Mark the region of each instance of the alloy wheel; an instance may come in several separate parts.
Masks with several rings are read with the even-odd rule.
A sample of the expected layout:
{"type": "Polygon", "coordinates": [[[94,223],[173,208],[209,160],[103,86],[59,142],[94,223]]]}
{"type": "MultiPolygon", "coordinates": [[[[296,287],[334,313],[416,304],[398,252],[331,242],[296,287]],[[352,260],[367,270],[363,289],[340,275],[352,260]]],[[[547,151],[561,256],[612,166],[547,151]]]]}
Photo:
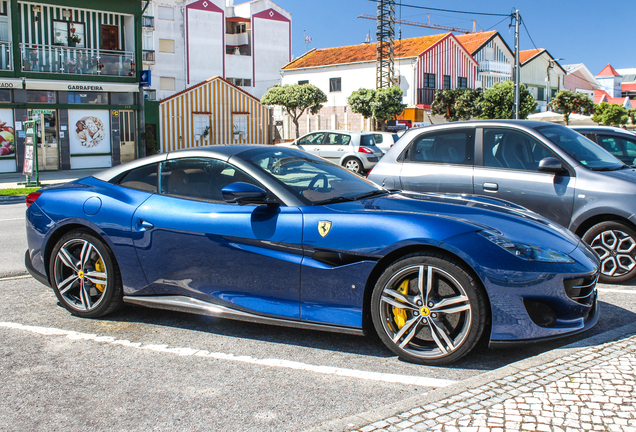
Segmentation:
{"type": "Polygon", "coordinates": [[[628,234],[619,230],[606,230],[597,235],[592,241],[590,245],[599,256],[601,263],[601,273],[606,276],[615,277],[621,276],[630,272],[636,265],[636,261],[634,257],[636,254],[636,241],[628,234]]]}

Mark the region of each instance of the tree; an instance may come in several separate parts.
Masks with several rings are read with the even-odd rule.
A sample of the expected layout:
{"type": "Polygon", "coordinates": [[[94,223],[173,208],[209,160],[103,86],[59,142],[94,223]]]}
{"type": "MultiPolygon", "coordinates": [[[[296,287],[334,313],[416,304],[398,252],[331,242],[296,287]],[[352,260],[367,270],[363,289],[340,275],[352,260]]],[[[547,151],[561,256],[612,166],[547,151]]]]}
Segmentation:
{"type": "Polygon", "coordinates": [[[608,126],[618,126],[627,123],[629,117],[626,109],[620,105],[612,103],[602,102],[601,104],[597,105],[595,114],[592,118],[592,121],[608,126]]]}
{"type": "Polygon", "coordinates": [[[291,85],[287,84],[282,86],[275,86],[269,89],[262,98],[261,101],[264,105],[278,105],[283,107],[290,116],[296,128],[296,137],[299,138],[299,129],[298,120],[307,110],[312,114],[317,114],[323,106],[322,103],[327,102],[327,97],[320,89],[313,85],[309,84],[295,84],[291,85]]]}
{"type": "Polygon", "coordinates": [[[436,93],[435,98],[431,106],[431,113],[435,115],[443,115],[447,121],[469,120],[473,117],[478,117],[481,113],[481,102],[483,98],[483,91],[480,89],[447,89],[436,93]]]}
{"type": "Polygon", "coordinates": [[[554,110],[563,113],[564,120],[569,126],[569,118],[571,113],[587,115],[593,114],[595,110],[594,102],[584,93],[574,92],[567,90],[560,90],[549,103],[549,106],[554,110]]]}
{"type": "Polygon", "coordinates": [[[359,90],[352,92],[348,99],[348,104],[350,105],[352,113],[358,113],[362,115],[365,119],[369,118],[373,116],[372,103],[375,99],[376,95],[376,90],[370,89],[360,88],[359,90]]]}
{"type": "Polygon", "coordinates": [[[380,123],[382,131],[385,129],[384,125],[386,121],[402,113],[407,104],[402,104],[403,96],[403,91],[397,86],[387,88],[382,88],[375,91],[375,97],[371,104],[373,116],[380,123]]]}
{"type": "MultiPolygon", "coordinates": [[[[509,119],[514,118],[514,85],[512,81],[506,81],[495,84],[484,92],[483,98],[483,102],[481,103],[482,111],[480,118],[487,119],[509,119]]],[[[537,103],[532,95],[522,83],[520,86],[520,98],[519,115],[520,119],[526,119],[528,115],[536,109],[537,103]]]]}
{"type": "Polygon", "coordinates": [[[632,124],[636,124],[636,108],[631,108],[629,109],[628,110],[628,116],[631,121],[632,124]]]}

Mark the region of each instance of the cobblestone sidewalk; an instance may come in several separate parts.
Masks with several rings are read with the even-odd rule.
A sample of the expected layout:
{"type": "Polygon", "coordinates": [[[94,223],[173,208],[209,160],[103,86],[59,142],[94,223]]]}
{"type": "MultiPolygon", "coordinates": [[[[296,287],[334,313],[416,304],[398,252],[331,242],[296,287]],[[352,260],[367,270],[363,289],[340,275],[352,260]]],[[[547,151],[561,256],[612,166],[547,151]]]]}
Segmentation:
{"type": "Polygon", "coordinates": [[[364,423],[360,419],[378,417],[378,413],[368,413],[342,420],[340,425],[322,425],[318,430],[340,430],[365,432],[396,431],[493,432],[516,431],[554,431],[558,432],[603,431],[636,432],[636,335],[629,335],[614,341],[577,350],[567,350],[563,357],[553,354],[549,361],[523,369],[523,364],[505,368],[509,372],[475,387],[441,399],[417,405],[412,403],[410,409],[383,419],[364,423]]]}

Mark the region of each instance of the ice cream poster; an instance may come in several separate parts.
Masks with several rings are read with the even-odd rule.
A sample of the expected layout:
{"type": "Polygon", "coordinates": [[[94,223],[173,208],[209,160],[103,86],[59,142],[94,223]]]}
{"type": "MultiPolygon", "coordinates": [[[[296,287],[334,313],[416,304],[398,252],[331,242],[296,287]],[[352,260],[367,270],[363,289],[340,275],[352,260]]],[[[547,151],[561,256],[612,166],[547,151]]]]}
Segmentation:
{"type": "Polygon", "coordinates": [[[70,149],[72,154],[85,153],[111,153],[110,125],[110,114],[108,110],[69,110],[69,127],[70,149]]]}
{"type": "Polygon", "coordinates": [[[13,109],[0,109],[0,157],[5,156],[10,156],[15,157],[15,134],[13,126],[14,122],[13,113],[13,109]]]}

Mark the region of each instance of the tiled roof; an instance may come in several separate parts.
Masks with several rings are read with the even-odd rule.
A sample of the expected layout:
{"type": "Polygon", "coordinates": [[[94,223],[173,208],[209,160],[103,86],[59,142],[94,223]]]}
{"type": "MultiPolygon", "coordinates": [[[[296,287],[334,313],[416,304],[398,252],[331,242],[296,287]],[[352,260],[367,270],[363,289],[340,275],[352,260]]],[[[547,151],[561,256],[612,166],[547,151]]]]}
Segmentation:
{"type": "Polygon", "coordinates": [[[636,82],[630,82],[628,83],[622,83],[622,91],[636,91],[636,82]]]}
{"type": "MultiPolygon", "coordinates": [[[[284,66],[282,70],[288,70],[331,65],[375,61],[377,43],[364,43],[357,45],[318,49],[314,49],[284,66]]],[[[395,41],[395,50],[394,59],[416,57],[452,33],[444,33],[442,34],[404,39],[400,41],[395,41]]]]}
{"type": "Polygon", "coordinates": [[[602,76],[620,76],[616,70],[609,64],[598,74],[597,73],[597,77],[602,76]]]}
{"type": "Polygon", "coordinates": [[[459,35],[455,36],[471,55],[474,55],[477,50],[492,37],[497,33],[496,29],[491,31],[465,34],[459,35]]]}
{"type": "Polygon", "coordinates": [[[606,91],[597,89],[594,92],[594,103],[598,104],[602,102],[606,102],[616,104],[623,106],[626,104],[626,97],[611,97],[606,91]]]}
{"type": "Polygon", "coordinates": [[[519,51],[519,58],[520,64],[522,64],[526,62],[542,52],[546,50],[542,49],[530,49],[532,50],[527,50],[519,51]]]}

